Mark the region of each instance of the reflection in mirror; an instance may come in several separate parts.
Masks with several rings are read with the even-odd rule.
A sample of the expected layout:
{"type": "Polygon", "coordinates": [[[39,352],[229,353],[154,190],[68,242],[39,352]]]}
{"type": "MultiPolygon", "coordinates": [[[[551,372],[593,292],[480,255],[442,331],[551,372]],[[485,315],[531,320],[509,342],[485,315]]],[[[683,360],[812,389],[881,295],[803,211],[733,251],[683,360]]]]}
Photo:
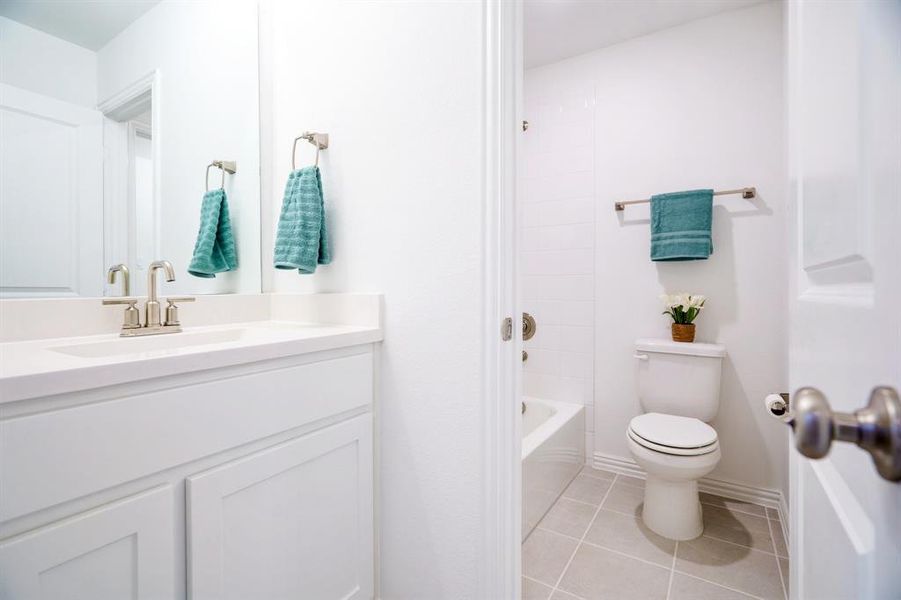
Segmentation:
{"type": "MultiPolygon", "coordinates": [[[[63,3],[3,1],[0,11],[0,297],[47,297],[121,295],[123,271],[117,271],[115,283],[108,283],[107,269],[122,263],[129,270],[131,295],[146,295],[148,265],[155,260],[168,259],[176,269],[176,281],[162,285],[161,294],[260,292],[259,144],[257,2],[154,1],[102,2],[75,0],[63,3]],[[203,178],[207,165],[218,159],[236,162],[237,173],[225,176],[223,186],[237,255],[237,267],[212,277],[195,277],[187,273],[198,235],[205,186],[203,178]]],[[[214,190],[223,182],[217,169],[211,169],[209,187],[214,190]]]]}
{"type": "MultiPolygon", "coordinates": [[[[113,107],[105,111],[103,123],[105,197],[107,201],[104,210],[104,265],[124,264],[128,269],[131,294],[146,295],[146,269],[157,253],[156,234],[156,212],[153,179],[152,97],[149,90],[123,106],[113,107]]],[[[121,295],[122,288],[118,281],[113,288],[107,287],[107,295],[121,295]]]]}

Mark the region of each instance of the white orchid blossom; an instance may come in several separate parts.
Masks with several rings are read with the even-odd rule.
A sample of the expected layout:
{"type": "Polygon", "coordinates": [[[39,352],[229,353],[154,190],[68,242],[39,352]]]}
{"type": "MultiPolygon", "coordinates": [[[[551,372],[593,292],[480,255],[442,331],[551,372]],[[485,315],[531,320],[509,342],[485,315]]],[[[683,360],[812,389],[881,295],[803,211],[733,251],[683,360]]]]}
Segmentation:
{"type": "Polygon", "coordinates": [[[666,294],[660,296],[662,302],[667,310],[663,313],[672,317],[674,322],[680,324],[689,324],[693,322],[703,308],[707,300],[706,296],[702,295],[695,295],[684,293],[666,294]]]}

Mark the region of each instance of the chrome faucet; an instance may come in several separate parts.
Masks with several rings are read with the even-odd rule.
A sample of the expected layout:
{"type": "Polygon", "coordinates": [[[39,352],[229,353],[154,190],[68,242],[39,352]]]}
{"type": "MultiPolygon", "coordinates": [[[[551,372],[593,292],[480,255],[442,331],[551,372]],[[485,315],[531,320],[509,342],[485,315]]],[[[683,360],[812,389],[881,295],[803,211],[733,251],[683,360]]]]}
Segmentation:
{"type": "Polygon", "coordinates": [[[107,283],[111,285],[115,284],[117,274],[121,274],[122,290],[122,296],[130,296],[130,276],[128,267],[122,263],[111,266],[108,270],[107,275],[107,283]]]}
{"type": "Polygon", "coordinates": [[[160,326],[160,307],[157,292],[157,284],[156,271],[160,269],[164,271],[167,283],[175,280],[175,275],[174,270],[170,262],[166,260],[159,260],[151,263],[148,268],[148,282],[147,284],[148,296],[145,306],[145,327],[155,327],[160,326]]]}
{"type": "Polygon", "coordinates": [[[138,299],[127,295],[128,285],[127,267],[123,265],[118,265],[111,267],[108,273],[108,281],[112,282],[115,272],[124,271],[124,284],[126,292],[126,297],[103,299],[101,304],[108,305],[127,305],[125,316],[120,336],[127,337],[180,332],[182,330],[178,318],[178,308],[175,302],[193,302],[195,297],[170,297],[166,299],[168,303],[165,322],[161,322],[156,273],[157,269],[163,271],[167,282],[175,281],[175,272],[170,262],[165,260],[151,262],[148,269],[148,295],[144,309],[145,320],[143,326],[140,322],[140,313],[136,306],[138,299]]]}

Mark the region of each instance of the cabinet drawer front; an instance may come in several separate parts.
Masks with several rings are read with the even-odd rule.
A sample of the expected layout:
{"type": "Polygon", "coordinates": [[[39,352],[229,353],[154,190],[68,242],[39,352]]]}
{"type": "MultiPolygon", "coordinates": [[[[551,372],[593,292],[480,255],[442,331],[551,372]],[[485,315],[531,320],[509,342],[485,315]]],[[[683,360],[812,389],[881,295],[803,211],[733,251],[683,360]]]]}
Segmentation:
{"type": "Polygon", "coordinates": [[[373,594],[372,415],[366,414],[289,441],[188,478],[186,493],[189,572],[188,588],[190,600],[219,600],[251,598],[371,598],[373,594]]]}
{"type": "Polygon", "coordinates": [[[372,403],[372,354],[366,352],[332,359],[267,369],[263,362],[255,372],[232,375],[224,368],[220,379],[197,382],[184,378],[172,383],[178,387],[129,395],[113,400],[0,421],[0,523],[27,514],[123,483],[372,403]]]}
{"type": "Polygon", "coordinates": [[[174,492],[172,486],[164,485],[27,533],[0,543],[0,599],[60,598],[73,597],[101,600],[175,598],[177,589],[184,584],[175,581],[175,557],[174,492]]]}

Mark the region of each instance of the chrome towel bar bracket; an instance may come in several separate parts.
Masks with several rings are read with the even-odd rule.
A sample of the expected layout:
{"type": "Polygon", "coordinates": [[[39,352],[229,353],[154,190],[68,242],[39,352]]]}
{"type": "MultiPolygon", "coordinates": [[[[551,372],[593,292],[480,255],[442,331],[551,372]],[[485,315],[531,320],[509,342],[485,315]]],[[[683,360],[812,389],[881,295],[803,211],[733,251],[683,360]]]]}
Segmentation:
{"type": "Polygon", "coordinates": [[[292,170],[296,170],[296,158],[297,142],[301,140],[305,140],[317,147],[315,162],[315,166],[318,166],[319,155],[320,151],[329,147],[329,134],[325,133],[309,132],[305,132],[301,135],[294,139],[292,150],[292,158],[291,160],[292,170]]]}
{"type": "Polygon", "coordinates": [[[220,189],[224,189],[225,173],[235,174],[237,169],[235,161],[215,160],[208,165],[207,165],[205,177],[205,189],[208,193],[209,189],[208,179],[210,168],[215,167],[220,169],[222,176],[220,185],[220,189]]]}

